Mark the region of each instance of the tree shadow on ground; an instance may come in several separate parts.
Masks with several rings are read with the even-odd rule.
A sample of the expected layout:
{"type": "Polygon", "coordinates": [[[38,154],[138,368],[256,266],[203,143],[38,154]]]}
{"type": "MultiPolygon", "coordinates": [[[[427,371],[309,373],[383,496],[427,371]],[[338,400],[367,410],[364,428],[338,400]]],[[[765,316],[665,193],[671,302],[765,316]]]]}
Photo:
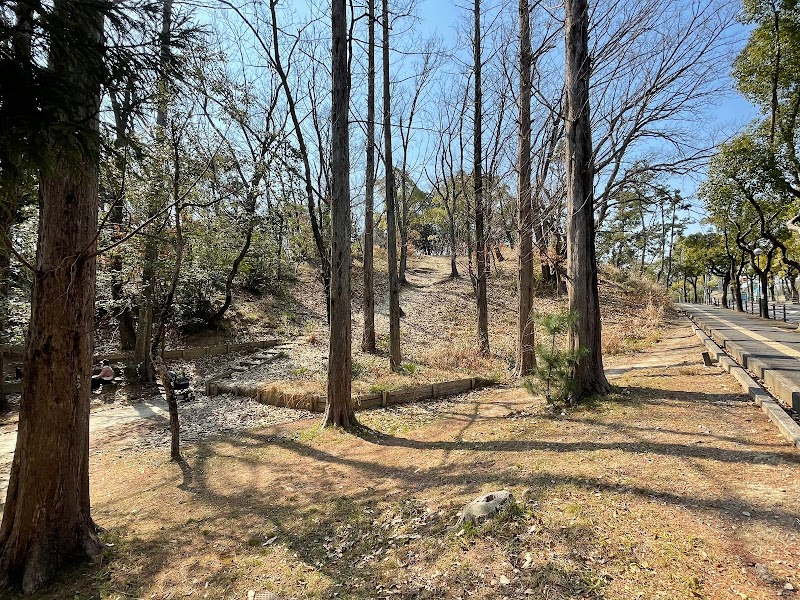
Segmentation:
{"type": "MultiPolygon", "coordinates": [[[[646,457],[676,457],[713,475],[716,470],[765,463],[799,469],[800,456],[790,449],[768,450],[744,438],[603,420],[603,408],[643,408],[668,403],[743,406],[736,394],[703,394],[636,387],[636,403],[620,395],[564,416],[545,413],[525,417],[528,428],[519,440],[509,431],[501,439],[465,440],[467,432],[480,421],[490,423],[508,419],[519,405],[505,403],[509,416],[481,416],[479,402],[461,403],[443,418],[457,421],[448,439],[416,439],[365,429],[349,444],[304,441],[300,435],[246,432],[234,438],[213,438],[197,443],[174,468],[156,474],[160,481],[152,488],[157,498],[169,497],[170,486],[190,498],[184,519],[165,520],[163,526],[141,536],[134,532],[134,521],[106,533],[106,555],[100,567],[81,567],[58,580],[59,591],[41,596],[46,600],[73,598],[90,589],[95,595],[108,591],[138,597],[158,580],[169,586],[176,557],[185,556],[181,571],[207,573],[206,579],[225,585],[277,590],[268,565],[270,546],[285,548],[283,556],[294,557],[293,577],[302,572],[315,591],[306,597],[381,597],[375,585],[387,589],[407,575],[401,566],[389,572],[381,561],[390,553],[402,564],[412,540],[396,541],[384,525],[393,518],[419,519],[421,509],[406,505],[413,497],[440,497],[442,503],[472,498],[477,490],[503,487],[516,490],[527,488],[533,502],[562,487],[586,493],[626,497],[685,509],[709,517],[748,511],[751,521],[789,532],[796,516],[786,508],[765,510],[731,491],[699,497],[643,479],[630,481],[563,470],[560,460],[571,462],[599,451],[621,452],[643,462],[646,457]],[[537,435],[536,423],[549,422],[587,426],[600,432],[596,439],[555,439],[537,435]],[[483,457],[497,454],[504,465],[539,456],[549,457],[537,471],[498,469],[495,462],[484,462],[483,457]],[[219,484],[231,472],[253,473],[254,477],[229,488],[219,484]],[[690,443],[665,442],[657,438],[667,433],[685,436],[690,443]],[[382,449],[409,450],[387,461],[382,449]],[[268,481],[255,477],[270,460],[268,481]],[[441,459],[457,454],[453,461],[441,459]]],[[[545,560],[534,574],[552,588],[552,597],[573,597],[579,593],[583,571],[570,571],[561,562],[545,560]]],[[[431,542],[460,543],[447,536],[455,512],[451,506],[444,519],[423,521],[413,534],[431,542]]],[[[447,591],[434,587],[427,590],[421,580],[403,584],[404,598],[442,598],[447,591]]],[[[477,593],[484,584],[466,571],[460,575],[463,594],[477,593]]],[[[569,548],[593,538],[596,531],[591,527],[574,538],[561,531],[569,548]]],[[[143,492],[135,489],[114,499],[116,507],[130,506],[143,492]]],[[[434,554],[438,548],[420,540],[422,550],[434,554]]]]}

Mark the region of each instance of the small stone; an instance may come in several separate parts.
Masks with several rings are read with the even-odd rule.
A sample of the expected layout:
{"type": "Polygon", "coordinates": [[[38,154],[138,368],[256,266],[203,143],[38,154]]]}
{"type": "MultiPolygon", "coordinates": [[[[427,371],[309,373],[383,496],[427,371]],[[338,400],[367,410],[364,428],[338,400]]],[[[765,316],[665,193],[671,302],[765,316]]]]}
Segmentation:
{"type": "Polygon", "coordinates": [[[748,511],[742,511],[742,515],[747,516],[745,517],[750,517],[751,515],[752,514],[748,511]]]}
{"type": "Polygon", "coordinates": [[[794,591],[795,589],[795,587],[789,582],[787,582],[784,586],[784,588],[783,589],[787,591],[794,591]]]}
{"type": "Polygon", "coordinates": [[[501,490],[484,495],[469,503],[462,508],[461,514],[456,526],[459,527],[465,523],[476,524],[494,516],[503,511],[511,507],[515,504],[514,496],[508,490],[501,490]]]}
{"type": "Polygon", "coordinates": [[[510,584],[511,582],[509,578],[504,575],[500,575],[499,581],[500,585],[506,586],[510,584]]]}
{"type": "Polygon", "coordinates": [[[764,564],[756,563],[754,566],[754,570],[757,576],[762,579],[765,583],[772,584],[776,583],[774,577],[768,568],[764,564]]]}

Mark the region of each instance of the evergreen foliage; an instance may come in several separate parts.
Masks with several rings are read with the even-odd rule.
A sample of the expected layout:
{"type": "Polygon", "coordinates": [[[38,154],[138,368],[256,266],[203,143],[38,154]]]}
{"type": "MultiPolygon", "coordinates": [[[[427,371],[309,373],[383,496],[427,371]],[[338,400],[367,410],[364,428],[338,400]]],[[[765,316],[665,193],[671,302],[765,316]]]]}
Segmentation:
{"type": "Polygon", "coordinates": [[[536,345],[537,363],[533,376],[526,379],[524,384],[529,393],[544,396],[547,402],[555,406],[565,403],[573,390],[573,370],[577,362],[586,355],[587,349],[568,350],[563,347],[564,338],[577,319],[577,314],[566,311],[555,313],[534,313],[534,321],[541,331],[536,334],[537,339],[545,341],[536,345]]]}

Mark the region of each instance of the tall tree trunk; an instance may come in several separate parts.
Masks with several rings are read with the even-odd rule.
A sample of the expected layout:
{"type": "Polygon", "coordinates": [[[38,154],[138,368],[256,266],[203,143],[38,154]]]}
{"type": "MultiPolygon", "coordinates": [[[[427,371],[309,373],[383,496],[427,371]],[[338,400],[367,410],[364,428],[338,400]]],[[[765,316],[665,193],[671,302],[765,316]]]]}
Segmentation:
{"type": "Polygon", "coordinates": [[[154,380],[155,371],[150,356],[151,352],[155,296],[155,263],[157,252],[155,237],[148,237],[145,244],[145,251],[142,269],[142,293],[139,308],[135,349],[134,354],[134,361],[137,365],[140,382],[150,382],[154,380]]]}
{"type": "Polygon", "coordinates": [[[376,76],[375,55],[375,0],[368,0],[368,19],[369,23],[368,46],[367,116],[367,124],[365,191],[365,235],[363,269],[364,284],[363,301],[363,320],[364,324],[362,344],[362,351],[369,353],[376,353],[375,311],[374,292],[374,195],[375,173],[375,80],[376,76]]]}
{"type": "Polygon", "coordinates": [[[640,261],[640,277],[644,276],[648,239],[644,208],[644,199],[640,197],[639,202],[639,206],[640,220],[642,228],[642,247],[640,261]]]}
{"type": "Polygon", "coordinates": [[[568,289],[569,310],[575,314],[576,320],[569,333],[569,350],[583,352],[573,370],[573,390],[570,397],[573,402],[591,394],[604,394],[611,390],[603,370],[601,340],[601,327],[597,267],[595,249],[592,146],[589,103],[589,88],[590,66],[588,47],[588,31],[589,13],[587,0],[565,0],[566,100],[567,253],[568,289]]]}
{"type": "MultiPolygon", "coordinates": [[[[127,159],[125,149],[128,131],[132,117],[132,104],[133,84],[130,79],[120,99],[112,93],[110,97],[114,114],[116,137],[114,142],[116,167],[121,181],[126,181],[127,159]]],[[[136,342],[136,329],[130,305],[126,302],[117,315],[117,321],[120,337],[120,349],[124,352],[135,350],[136,342]]],[[[112,299],[115,303],[121,304],[125,299],[123,269],[123,260],[124,248],[116,248],[112,253],[110,260],[111,283],[110,288],[112,299]]],[[[113,238],[115,242],[124,236],[123,228],[124,210],[124,187],[117,192],[109,217],[109,222],[113,228],[113,238]]]]}
{"type": "Polygon", "coordinates": [[[17,441],[0,534],[0,583],[20,583],[24,592],[31,593],[46,584],[63,565],[99,554],[100,546],[90,514],[89,483],[89,404],[94,328],[98,192],[100,80],[97,66],[103,58],[103,16],[95,4],[54,0],[52,11],[63,25],[50,33],[49,70],[65,80],[65,88],[75,92],[57,109],[62,122],[49,133],[53,160],[40,172],[40,221],[29,330],[25,352],[26,373],[24,378],[17,441]],[[86,139],[78,143],[58,137],[68,128],[72,129],[80,123],[86,139]],[[84,40],[81,54],[74,51],[75,39],[84,40]]]}
{"type": "Polygon", "coordinates": [[[388,273],[389,285],[389,327],[390,345],[389,352],[390,366],[392,370],[397,370],[401,364],[400,327],[399,284],[397,272],[397,248],[395,214],[396,198],[396,189],[392,155],[391,106],[390,82],[389,45],[389,21],[388,0],[382,0],[382,30],[383,34],[382,49],[383,84],[383,117],[385,178],[386,198],[388,273]]]}
{"type": "Polygon", "coordinates": [[[728,272],[723,275],[722,291],[721,302],[721,306],[726,309],[730,308],[729,307],[728,294],[729,285],[730,287],[731,277],[730,272],[728,272]]]}
{"type": "MultiPolygon", "coordinates": [[[[406,173],[407,147],[403,142],[402,152],[401,186],[401,192],[399,200],[396,204],[396,222],[399,232],[400,241],[399,248],[398,279],[400,286],[408,284],[406,277],[408,234],[408,194],[406,173]]],[[[399,128],[401,133],[401,141],[404,142],[403,135],[403,120],[401,116],[399,124],[399,128]]]]}
{"type": "MultiPolygon", "coordinates": [[[[142,272],[142,302],[140,306],[134,360],[139,366],[139,374],[141,382],[152,382],[155,378],[155,370],[152,360],[154,310],[155,312],[156,262],[158,258],[158,241],[156,236],[151,235],[146,238],[144,261],[142,272]]],[[[160,208],[157,199],[164,198],[165,168],[161,154],[165,148],[165,135],[168,105],[167,77],[166,72],[169,61],[169,51],[172,23],[173,0],[163,0],[162,27],[160,38],[160,71],[158,86],[158,98],[156,120],[156,140],[157,156],[154,167],[153,188],[153,198],[148,217],[156,216],[160,208]]]]}
{"type": "MultiPolygon", "coordinates": [[[[9,340],[5,336],[8,324],[7,301],[10,290],[9,279],[11,271],[11,227],[13,223],[17,200],[16,190],[9,190],[10,185],[4,188],[0,207],[0,345],[7,344],[9,340]]],[[[0,353],[0,412],[6,412],[11,409],[3,388],[4,368],[2,356],[0,353]]]]}
{"type": "Polygon", "coordinates": [[[790,271],[788,279],[788,283],[791,294],[791,302],[794,304],[798,303],[799,297],[797,286],[795,281],[795,277],[794,272],[790,271]]]}
{"type": "Polygon", "coordinates": [[[519,136],[518,175],[518,218],[519,240],[518,279],[519,292],[518,315],[518,336],[516,362],[516,376],[521,377],[528,375],[536,365],[534,342],[534,330],[532,317],[533,303],[533,272],[534,266],[531,179],[531,116],[530,112],[531,92],[532,61],[530,31],[530,13],[528,0],[519,0],[520,42],[519,136]]]}
{"type": "MultiPolygon", "coordinates": [[[[180,198],[179,182],[181,178],[180,171],[179,140],[175,140],[173,144],[175,170],[173,177],[173,196],[175,219],[175,260],[169,288],[160,310],[156,332],[152,346],[155,356],[162,356],[165,343],[165,337],[166,325],[170,318],[173,304],[181,273],[185,246],[182,231],[182,224],[181,213],[184,206],[179,202],[180,198]]],[[[177,408],[174,415],[175,427],[177,431],[177,408]]],[[[173,420],[172,409],[170,408],[170,419],[173,420]]],[[[154,361],[154,371],[157,371],[154,361]]],[[[151,355],[151,362],[155,358],[151,355]]],[[[167,399],[169,405],[169,396],[167,399]]]]}
{"type": "Polygon", "coordinates": [[[677,212],[677,206],[678,204],[677,199],[674,199],[672,207],[672,216],[670,228],[670,232],[668,254],[667,261],[668,267],[665,282],[665,287],[668,289],[672,281],[673,265],[673,260],[674,240],[677,212]]]}
{"type": "Polygon", "coordinates": [[[341,426],[347,428],[357,425],[351,394],[352,360],[351,351],[352,341],[350,283],[350,246],[349,127],[349,78],[347,54],[346,0],[332,0],[332,81],[331,171],[331,266],[329,359],[327,399],[323,425],[341,426]]]}
{"type": "Polygon", "coordinates": [[[400,225],[400,247],[399,268],[398,279],[400,284],[404,285],[408,283],[406,276],[408,249],[408,228],[407,219],[401,217],[398,221],[400,225]]]}
{"type": "Polygon", "coordinates": [[[769,318],[769,298],[768,294],[769,278],[769,271],[766,269],[759,273],[758,272],[760,293],[759,302],[759,313],[762,318],[769,318]]]}
{"type": "Polygon", "coordinates": [[[481,354],[489,355],[487,284],[486,261],[486,239],[484,227],[483,177],[482,172],[482,85],[481,74],[482,66],[481,49],[480,0],[475,0],[474,7],[474,38],[473,43],[475,80],[474,87],[473,167],[473,176],[475,207],[475,224],[476,238],[475,243],[476,265],[476,296],[478,348],[481,354]]]}

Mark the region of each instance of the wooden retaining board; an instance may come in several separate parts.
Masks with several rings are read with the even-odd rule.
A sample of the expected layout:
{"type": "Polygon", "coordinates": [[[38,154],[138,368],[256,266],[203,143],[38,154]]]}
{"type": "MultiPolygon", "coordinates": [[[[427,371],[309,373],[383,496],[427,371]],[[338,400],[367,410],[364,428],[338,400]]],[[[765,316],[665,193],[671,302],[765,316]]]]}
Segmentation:
{"type": "MultiPolygon", "coordinates": [[[[357,396],[353,398],[356,411],[365,410],[459,394],[474,389],[494,385],[492,381],[480,378],[472,378],[415,386],[398,390],[357,396]]],[[[326,405],[326,397],[308,394],[296,394],[281,392],[268,388],[257,389],[215,382],[208,382],[209,395],[228,393],[253,397],[260,403],[276,406],[303,409],[318,413],[324,412],[326,405]]]]}

